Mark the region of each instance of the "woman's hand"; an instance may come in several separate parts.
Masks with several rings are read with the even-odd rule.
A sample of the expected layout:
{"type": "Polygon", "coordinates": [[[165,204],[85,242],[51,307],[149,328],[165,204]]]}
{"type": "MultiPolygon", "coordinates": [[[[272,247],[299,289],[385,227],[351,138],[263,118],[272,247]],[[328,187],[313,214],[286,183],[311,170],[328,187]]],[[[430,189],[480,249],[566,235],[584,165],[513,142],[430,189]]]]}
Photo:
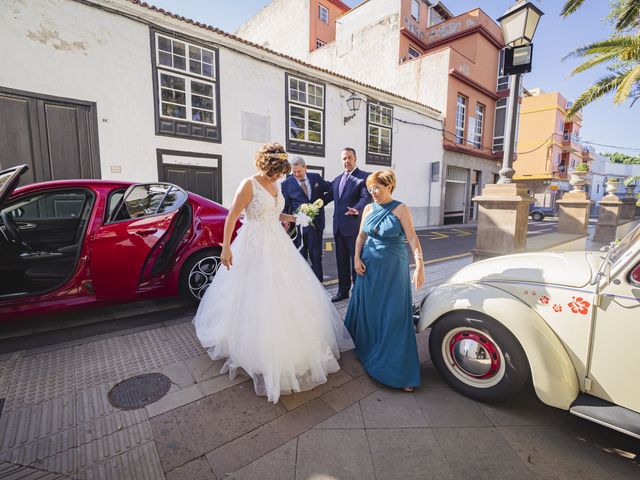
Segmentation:
{"type": "Polygon", "coordinates": [[[229,246],[223,246],[222,251],[220,257],[222,264],[229,270],[232,265],[232,263],[233,257],[232,252],[229,246]]]}
{"type": "Polygon", "coordinates": [[[360,258],[354,258],[354,267],[357,274],[361,276],[364,276],[366,269],[366,267],[364,263],[360,258]]]}
{"type": "Polygon", "coordinates": [[[416,268],[413,275],[412,282],[415,286],[416,290],[420,289],[423,284],[424,284],[425,278],[424,266],[420,263],[416,266],[416,268]]]}

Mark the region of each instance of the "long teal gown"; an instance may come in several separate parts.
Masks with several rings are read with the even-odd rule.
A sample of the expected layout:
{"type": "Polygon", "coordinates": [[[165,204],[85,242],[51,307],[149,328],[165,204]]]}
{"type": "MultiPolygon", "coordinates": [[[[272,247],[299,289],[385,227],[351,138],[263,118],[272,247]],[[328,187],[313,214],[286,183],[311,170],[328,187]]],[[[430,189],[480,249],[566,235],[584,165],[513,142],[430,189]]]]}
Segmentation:
{"type": "Polygon", "coordinates": [[[363,229],[368,235],[361,253],[361,258],[366,267],[365,275],[357,277],[345,319],[345,324],[355,344],[356,352],[367,373],[376,380],[388,386],[397,388],[414,387],[420,385],[420,372],[418,354],[412,314],[412,297],[408,257],[405,245],[405,234],[400,221],[391,211],[401,203],[394,200],[382,205],[372,204],[373,211],[365,218],[363,229]]]}

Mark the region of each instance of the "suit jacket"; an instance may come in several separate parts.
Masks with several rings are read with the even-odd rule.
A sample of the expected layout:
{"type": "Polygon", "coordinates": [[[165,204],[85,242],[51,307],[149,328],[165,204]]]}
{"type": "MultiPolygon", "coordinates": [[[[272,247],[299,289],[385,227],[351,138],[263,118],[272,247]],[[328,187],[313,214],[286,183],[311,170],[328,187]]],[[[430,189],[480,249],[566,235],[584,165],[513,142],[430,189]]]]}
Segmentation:
{"type": "Polygon", "coordinates": [[[339,185],[343,174],[338,175],[333,181],[328,201],[334,200],[333,228],[334,237],[338,232],[345,236],[357,236],[359,229],[362,213],[366,205],[372,201],[366,186],[366,179],[370,173],[355,168],[351,173],[345,185],[341,197],[339,194],[339,185]],[[348,206],[357,209],[361,214],[357,216],[345,215],[348,206]]]}
{"type": "MultiPolygon", "coordinates": [[[[331,189],[331,182],[324,180],[319,174],[307,172],[307,177],[309,181],[311,189],[310,199],[305,195],[297,179],[292,174],[282,182],[281,190],[285,199],[285,204],[284,213],[294,213],[303,203],[311,203],[319,199],[326,201],[327,192],[331,189]]],[[[325,224],[325,215],[323,206],[313,222],[316,228],[320,231],[324,230],[325,224]]]]}

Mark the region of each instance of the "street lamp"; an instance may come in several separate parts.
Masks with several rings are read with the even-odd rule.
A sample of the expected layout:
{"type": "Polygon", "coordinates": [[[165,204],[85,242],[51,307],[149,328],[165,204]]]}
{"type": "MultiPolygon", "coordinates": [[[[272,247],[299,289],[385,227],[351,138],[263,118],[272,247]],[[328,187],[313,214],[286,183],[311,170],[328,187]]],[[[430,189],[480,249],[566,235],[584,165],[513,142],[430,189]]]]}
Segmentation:
{"type": "Polygon", "coordinates": [[[347,105],[352,114],[349,116],[344,117],[344,123],[346,126],[346,123],[355,117],[361,105],[362,99],[353,92],[346,100],[347,105]]]}
{"type": "Polygon", "coordinates": [[[502,168],[499,172],[500,176],[498,184],[511,184],[514,173],[513,162],[517,116],[517,107],[522,74],[531,71],[532,47],[532,39],[543,12],[529,1],[519,0],[498,19],[502,28],[505,44],[505,60],[502,74],[510,76],[509,108],[507,113],[505,139],[502,168]]]}

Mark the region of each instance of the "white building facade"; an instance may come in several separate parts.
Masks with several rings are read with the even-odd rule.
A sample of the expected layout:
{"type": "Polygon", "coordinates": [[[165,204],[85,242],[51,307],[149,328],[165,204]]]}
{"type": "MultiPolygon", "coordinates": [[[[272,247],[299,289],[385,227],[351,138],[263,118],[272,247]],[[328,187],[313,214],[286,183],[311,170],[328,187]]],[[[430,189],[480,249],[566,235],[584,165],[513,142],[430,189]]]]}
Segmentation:
{"type": "MultiPolygon", "coordinates": [[[[640,165],[624,164],[611,162],[609,158],[599,154],[595,154],[590,171],[591,182],[590,189],[590,199],[597,204],[607,193],[605,188],[609,178],[613,178],[618,180],[618,190],[614,193],[620,197],[625,196],[626,192],[623,182],[627,177],[634,176],[640,176],[640,165]]],[[[640,185],[635,187],[635,193],[640,192],[640,185]]],[[[640,182],[635,183],[640,184],[640,182]]]]}
{"type": "MultiPolygon", "coordinates": [[[[431,178],[431,161],[442,162],[442,117],[436,110],[394,94],[279,54],[226,33],[129,0],[23,0],[0,10],[0,61],[0,145],[0,169],[17,164],[30,164],[29,182],[68,178],[97,178],[136,181],[168,180],[228,206],[241,179],[254,173],[254,154],[262,143],[281,141],[290,153],[302,156],[310,167],[330,180],[341,172],[340,151],[350,145],[364,158],[369,121],[381,121],[379,134],[389,134],[392,146],[385,154],[398,177],[397,197],[412,208],[417,227],[438,223],[436,218],[429,218],[429,207],[440,209],[440,196],[428,192],[440,190],[439,178],[431,178]],[[343,119],[350,114],[345,100],[353,93],[381,107],[376,118],[362,111],[346,123],[343,119]]],[[[359,159],[360,169],[373,170],[377,168],[359,159]]]]}

